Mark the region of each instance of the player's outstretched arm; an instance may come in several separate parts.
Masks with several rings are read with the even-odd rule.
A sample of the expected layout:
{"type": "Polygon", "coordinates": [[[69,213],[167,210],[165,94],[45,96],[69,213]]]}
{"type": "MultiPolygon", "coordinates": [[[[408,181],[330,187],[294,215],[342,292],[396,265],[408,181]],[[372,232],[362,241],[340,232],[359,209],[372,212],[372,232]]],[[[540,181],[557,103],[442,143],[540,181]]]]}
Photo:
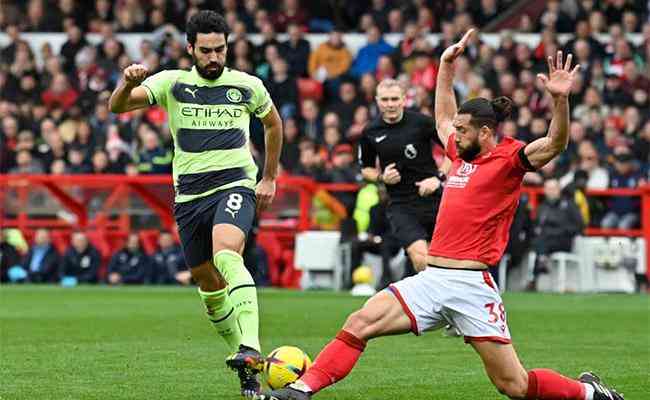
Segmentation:
{"type": "Polygon", "coordinates": [[[454,62],[464,51],[468,41],[475,31],[474,29],[470,29],[465,34],[460,41],[447,48],[442,54],[437,78],[435,96],[435,111],[436,129],[442,143],[446,148],[449,136],[453,133],[452,122],[457,110],[457,107],[453,89],[454,62]]]}
{"type": "Polygon", "coordinates": [[[259,183],[256,190],[258,212],[266,209],[271,203],[275,195],[276,186],[275,182],[278,175],[279,161],[282,145],[282,121],[276,107],[273,105],[271,110],[267,115],[262,118],[265,134],[265,161],[263,175],[262,179],[259,183]]]}
{"type": "Polygon", "coordinates": [[[149,71],[146,66],[139,64],[133,64],[124,70],[124,75],[111,95],[109,102],[109,107],[112,113],[122,113],[149,106],[149,100],[146,90],[140,85],[147,76],[149,71]]]}
{"type": "Polygon", "coordinates": [[[569,129],[569,106],[568,97],[575,77],[581,65],[577,65],[571,70],[572,53],[568,55],[564,64],[562,51],[558,51],[556,58],[548,57],[549,75],[538,74],[538,78],[544,83],[546,89],[553,98],[553,117],[550,124],[547,136],[536,140],[527,145],[525,149],[525,154],[533,167],[537,169],[543,166],[567,148],[569,137],[568,133],[569,129]]]}

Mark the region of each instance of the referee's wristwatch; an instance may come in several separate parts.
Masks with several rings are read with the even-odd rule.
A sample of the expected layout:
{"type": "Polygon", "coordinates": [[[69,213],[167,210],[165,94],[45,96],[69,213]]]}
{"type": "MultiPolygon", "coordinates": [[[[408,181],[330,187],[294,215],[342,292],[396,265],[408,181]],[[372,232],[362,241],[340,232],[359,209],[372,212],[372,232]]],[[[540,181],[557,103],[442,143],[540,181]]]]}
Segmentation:
{"type": "Polygon", "coordinates": [[[384,183],[383,174],[381,173],[379,173],[376,179],[376,183],[378,184],[382,184],[384,183]]]}

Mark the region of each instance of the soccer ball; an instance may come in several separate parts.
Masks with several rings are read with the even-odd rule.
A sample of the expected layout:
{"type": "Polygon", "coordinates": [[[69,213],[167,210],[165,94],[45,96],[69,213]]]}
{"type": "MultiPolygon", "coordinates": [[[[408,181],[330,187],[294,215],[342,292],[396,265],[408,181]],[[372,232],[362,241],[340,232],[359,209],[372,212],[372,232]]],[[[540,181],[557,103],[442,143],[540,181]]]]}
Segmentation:
{"type": "Polygon", "coordinates": [[[364,284],[370,284],[373,278],[373,274],[372,269],[368,266],[362,265],[355,269],[352,275],[352,280],[355,285],[364,284]]]}
{"type": "Polygon", "coordinates": [[[282,346],[272,351],[267,358],[264,369],[268,386],[272,389],[277,389],[282,388],[298,380],[311,365],[312,362],[308,355],[299,348],[292,346],[282,346]]]}

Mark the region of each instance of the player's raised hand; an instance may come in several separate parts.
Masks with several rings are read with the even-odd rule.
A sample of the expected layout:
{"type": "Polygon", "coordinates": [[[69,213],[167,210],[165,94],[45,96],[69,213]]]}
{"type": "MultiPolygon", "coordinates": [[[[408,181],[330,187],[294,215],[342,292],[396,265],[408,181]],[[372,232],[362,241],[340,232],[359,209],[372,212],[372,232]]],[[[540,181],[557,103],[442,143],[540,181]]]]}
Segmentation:
{"type": "Polygon", "coordinates": [[[258,214],[262,211],[266,210],[270,205],[274,198],[276,190],[276,184],[274,180],[263,178],[258,184],[256,188],[257,206],[257,212],[258,214]]]}
{"type": "Polygon", "coordinates": [[[418,188],[419,196],[423,197],[431,195],[440,187],[440,180],[436,177],[431,177],[414,183],[418,188]]]}
{"type": "Polygon", "coordinates": [[[134,87],[139,85],[148,76],[149,72],[148,68],[144,65],[140,64],[132,64],[124,70],[124,78],[127,84],[134,87]]]}
{"type": "Polygon", "coordinates": [[[395,163],[391,163],[385,167],[382,177],[383,182],[388,185],[392,185],[401,182],[401,176],[399,172],[395,167],[396,165],[395,163]]]}
{"type": "Polygon", "coordinates": [[[549,70],[548,76],[541,74],[536,75],[544,84],[547,91],[554,97],[567,97],[570,93],[571,88],[576,75],[580,68],[579,64],[572,69],[571,70],[572,54],[568,55],[564,64],[562,51],[558,51],[555,61],[550,55],[547,59],[549,70]]]}
{"type": "Polygon", "coordinates": [[[475,29],[469,29],[463,36],[460,41],[446,48],[441,57],[441,61],[451,63],[459,56],[463,53],[466,47],[469,40],[476,31],[475,29]]]}

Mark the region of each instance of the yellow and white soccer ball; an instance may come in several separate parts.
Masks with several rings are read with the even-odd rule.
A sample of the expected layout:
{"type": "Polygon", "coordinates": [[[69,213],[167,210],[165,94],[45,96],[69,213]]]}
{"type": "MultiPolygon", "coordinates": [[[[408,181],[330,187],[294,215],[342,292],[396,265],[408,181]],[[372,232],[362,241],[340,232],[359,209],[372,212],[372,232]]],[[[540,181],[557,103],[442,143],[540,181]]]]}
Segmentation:
{"type": "Polygon", "coordinates": [[[355,285],[364,284],[370,284],[373,279],[373,273],[371,267],[365,265],[361,265],[354,270],[352,276],[352,280],[355,285]]]}
{"type": "Polygon", "coordinates": [[[272,389],[277,389],[282,388],[298,380],[312,364],[312,362],[308,355],[299,348],[292,346],[283,346],[274,350],[268,355],[264,370],[267,384],[272,389]]]}

